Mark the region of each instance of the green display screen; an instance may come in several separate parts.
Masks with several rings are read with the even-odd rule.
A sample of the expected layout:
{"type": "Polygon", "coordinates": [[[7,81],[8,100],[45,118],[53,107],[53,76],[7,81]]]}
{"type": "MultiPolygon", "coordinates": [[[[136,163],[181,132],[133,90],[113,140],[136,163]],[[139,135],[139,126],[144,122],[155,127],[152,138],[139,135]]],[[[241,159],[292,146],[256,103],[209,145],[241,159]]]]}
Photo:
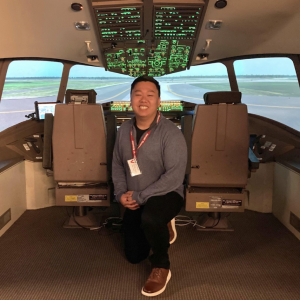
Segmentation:
{"type": "MultiPolygon", "coordinates": [[[[181,102],[182,101],[163,101],[165,102],[161,102],[161,104],[159,108],[159,111],[183,111],[183,106],[181,102]]],[[[121,112],[132,111],[132,107],[130,106],[130,102],[126,101],[116,101],[118,102],[113,102],[110,109],[111,109],[111,111],[121,112]]]]}
{"type": "Polygon", "coordinates": [[[126,7],[124,8],[114,8],[105,9],[107,8],[99,9],[95,9],[96,18],[98,25],[100,33],[101,40],[106,41],[136,40],[142,38],[142,11],[141,7],[126,7]]]}
{"type": "Polygon", "coordinates": [[[138,47],[129,47],[125,50],[121,49],[114,49],[105,53],[105,57],[108,70],[111,71],[129,75],[135,77],[146,75],[156,77],[175,72],[185,70],[187,66],[192,44],[186,45],[183,41],[173,40],[170,41],[166,40],[160,40],[155,50],[149,49],[143,41],[140,42],[138,47]]]}
{"type": "Polygon", "coordinates": [[[154,37],[157,39],[170,39],[185,40],[194,39],[198,23],[201,13],[201,8],[197,7],[188,7],[184,8],[180,7],[157,7],[156,5],[155,9],[154,32],[154,37]]]}
{"type": "Polygon", "coordinates": [[[155,5],[154,2],[153,11],[144,11],[143,5],[129,7],[97,6],[94,10],[99,29],[100,37],[103,43],[102,47],[107,70],[118,73],[135,77],[145,75],[157,77],[176,72],[186,70],[195,41],[195,37],[199,26],[199,22],[203,8],[201,4],[173,5],[155,5]],[[152,22],[152,33],[147,34],[147,28],[143,29],[144,19],[144,13],[151,14],[152,22]]]}

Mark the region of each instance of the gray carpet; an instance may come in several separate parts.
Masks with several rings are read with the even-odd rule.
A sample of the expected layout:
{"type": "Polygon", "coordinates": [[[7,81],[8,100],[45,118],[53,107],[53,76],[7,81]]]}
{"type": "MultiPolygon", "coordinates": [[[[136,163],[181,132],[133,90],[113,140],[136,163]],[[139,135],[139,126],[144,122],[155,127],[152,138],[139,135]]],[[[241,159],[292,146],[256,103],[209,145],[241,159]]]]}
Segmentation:
{"type": "MultiPolygon", "coordinates": [[[[63,229],[62,225],[67,217],[66,210],[60,206],[32,211],[26,211],[21,217],[0,239],[0,300],[29,299],[27,300],[46,299],[102,299],[106,300],[113,299],[124,300],[147,299],[139,293],[150,272],[150,266],[147,260],[137,265],[132,265],[125,260],[122,250],[122,239],[120,234],[100,235],[96,232],[79,229],[63,229]]],[[[259,299],[300,299],[300,242],[277,220],[270,214],[263,214],[247,211],[241,214],[231,214],[230,220],[236,232],[198,232],[190,226],[178,228],[178,239],[170,248],[172,277],[165,292],[155,299],[259,299]]],[[[112,215],[116,213],[111,209],[103,213],[112,215]]]]}

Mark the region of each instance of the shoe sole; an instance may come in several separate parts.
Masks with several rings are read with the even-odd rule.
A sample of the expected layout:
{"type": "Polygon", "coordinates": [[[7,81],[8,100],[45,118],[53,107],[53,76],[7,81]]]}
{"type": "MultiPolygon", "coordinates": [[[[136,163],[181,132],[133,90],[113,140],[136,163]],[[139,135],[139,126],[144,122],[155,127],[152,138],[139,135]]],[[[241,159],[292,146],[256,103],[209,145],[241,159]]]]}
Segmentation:
{"type": "Polygon", "coordinates": [[[168,243],[172,244],[174,243],[177,237],[177,233],[175,223],[175,219],[174,217],[171,221],[171,223],[172,229],[174,233],[174,238],[168,243]]]}
{"type": "Polygon", "coordinates": [[[154,293],[146,293],[142,288],[142,293],[144,296],[153,297],[158,295],[164,292],[169,281],[171,277],[171,272],[170,269],[167,277],[167,280],[165,286],[160,290],[154,293]]]}

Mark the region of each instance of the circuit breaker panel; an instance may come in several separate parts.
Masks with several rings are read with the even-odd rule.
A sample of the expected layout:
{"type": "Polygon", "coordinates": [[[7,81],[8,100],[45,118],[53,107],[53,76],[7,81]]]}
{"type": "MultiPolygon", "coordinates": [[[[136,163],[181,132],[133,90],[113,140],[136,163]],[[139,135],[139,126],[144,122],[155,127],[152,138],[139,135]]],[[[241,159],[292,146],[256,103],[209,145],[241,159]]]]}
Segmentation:
{"type": "Polygon", "coordinates": [[[200,29],[201,18],[205,5],[204,0],[189,0],[183,3],[178,0],[171,1],[149,0],[134,0],[130,1],[124,0],[116,1],[102,1],[92,3],[95,16],[97,23],[99,36],[101,43],[102,53],[105,64],[105,68],[109,71],[137,77],[143,75],[147,75],[157,77],[176,72],[182,71],[189,67],[189,63],[194,45],[196,44],[197,34],[200,29]]]}

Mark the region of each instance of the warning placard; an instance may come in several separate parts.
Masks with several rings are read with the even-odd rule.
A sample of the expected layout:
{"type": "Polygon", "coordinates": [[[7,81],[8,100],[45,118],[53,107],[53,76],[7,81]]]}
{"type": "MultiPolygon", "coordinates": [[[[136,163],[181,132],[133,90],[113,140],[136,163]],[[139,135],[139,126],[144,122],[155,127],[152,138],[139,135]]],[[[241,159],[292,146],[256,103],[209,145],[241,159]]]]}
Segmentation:
{"type": "Polygon", "coordinates": [[[209,202],[196,202],[196,208],[206,208],[204,209],[209,208],[209,202]]]}
{"type": "Polygon", "coordinates": [[[215,208],[215,209],[223,207],[222,206],[222,198],[218,196],[210,196],[209,199],[210,197],[209,203],[211,208],[215,208]]]}
{"type": "Polygon", "coordinates": [[[107,194],[90,194],[89,196],[89,200],[92,201],[107,200],[107,194]]]}
{"type": "Polygon", "coordinates": [[[86,195],[65,195],[65,202],[85,202],[96,201],[100,202],[103,200],[107,200],[107,194],[88,194],[86,195]]]}
{"type": "Polygon", "coordinates": [[[77,202],[77,195],[65,195],[65,202],[77,202]]]}
{"type": "Polygon", "coordinates": [[[222,202],[222,208],[238,208],[242,206],[242,200],[228,199],[223,199],[222,202]]]}

